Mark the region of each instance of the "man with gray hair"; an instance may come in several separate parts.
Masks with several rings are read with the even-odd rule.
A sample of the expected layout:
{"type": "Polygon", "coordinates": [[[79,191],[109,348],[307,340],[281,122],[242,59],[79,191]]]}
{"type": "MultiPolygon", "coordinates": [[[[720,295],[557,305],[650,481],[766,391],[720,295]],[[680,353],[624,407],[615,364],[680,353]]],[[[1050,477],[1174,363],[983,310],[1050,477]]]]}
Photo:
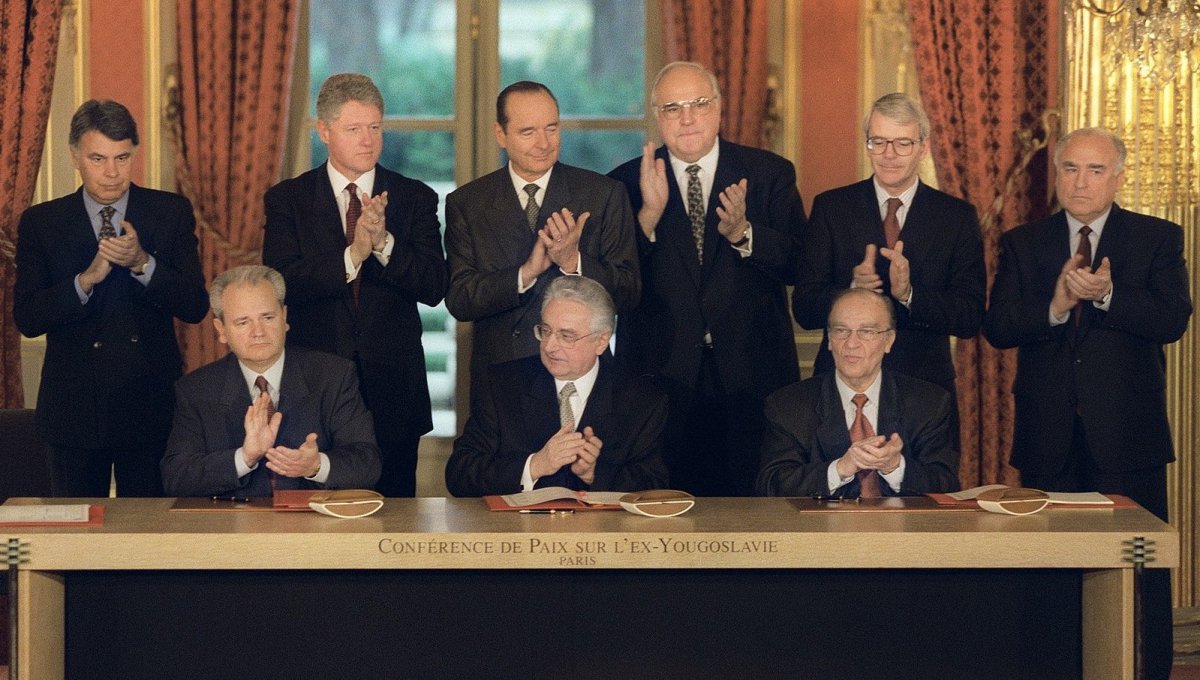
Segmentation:
{"type": "Polygon", "coordinates": [[[175,333],[174,319],[199,324],[207,311],[192,208],[188,200],[176,194],[144,188],[131,182],[139,140],[136,124],[128,109],[116,101],[88,100],[72,116],[69,135],[70,152],[83,184],[75,193],[28,208],[21,217],[17,244],[13,315],[20,332],[28,337],[47,336],[36,415],[39,433],[52,449],[52,490],[55,496],[107,497],[114,472],[118,496],[157,496],[163,494],[158,468],[171,423],[171,386],[181,374],[183,364],[175,333]]]}
{"type": "Polygon", "coordinates": [[[174,421],[161,467],[163,483],[168,494],[183,496],[229,495],[236,497],[270,496],[277,489],[309,489],[371,487],[380,475],[379,451],[374,438],[371,417],[360,397],[355,367],[351,362],[330,354],[293,347],[284,351],[288,327],[285,282],[279,272],[259,264],[234,268],[216,277],[210,289],[210,304],[219,341],[230,346],[230,354],[178,380],[174,421]]]}
{"type": "Polygon", "coordinates": [[[642,278],[642,298],[637,307],[623,317],[617,341],[617,358],[639,372],[654,375],[671,398],[666,453],[673,487],[701,496],[752,496],[763,429],[762,400],[769,393],[800,378],[792,324],[787,308],[786,286],[794,283],[798,242],[806,220],[793,165],[776,154],[720,139],[721,97],[715,76],[698,62],[676,62],[663,67],[655,81],[651,101],[662,146],[646,143],[640,154],[609,173],[626,185],[638,223],[635,232],[642,278]]]}
{"type": "MultiPolygon", "coordinates": [[[[954,366],[948,337],[974,338],[982,322],[985,300],[985,274],[981,234],[975,208],[965,201],[930,187],[919,180],[920,164],[929,152],[930,123],[920,103],[908,95],[893,92],[876,100],[864,122],[865,149],[874,172],[871,178],[819,194],[814,201],[810,223],[802,243],[799,276],[791,298],[796,321],[807,330],[824,327],[836,292],[846,288],[866,288],[891,297],[898,313],[893,350],[885,357],[883,367],[940,385],[953,396],[956,438],[958,430],[954,366]]],[[[814,375],[834,370],[827,333],[815,359],[814,375]]]]}
{"type": "Polygon", "coordinates": [[[377,490],[387,496],[415,496],[418,439],[433,426],[417,302],[435,307],[445,295],[448,277],[442,251],[437,209],[438,197],[430,187],[377,164],[383,149],[384,98],[370,78],[357,73],[331,75],[323,84],[317,98],[317,134],[328,149],[328,163],[274,186],[265,196],[266,218],[262,262],[278,270],[288,282],[288,303],[293,311],[290,344],[330,352],[356,363],[364,401],[372,414],[384,466],[377,490]]]}
{"type": "Polygon", "coordinates": [[[666,397],[646,379],[618,373],[607,350],[614,328],[614,305],[605,288],[594,280],[579,276],[556,277],[547,287],[541,306],[541,321],[530,330],[539,341],[540,355],[489,366],[483,391],[478,396],[462,435],[456,440],[446,470],[446,485],[455,496],[475,496],[511,493],[549,486],[562,486],[577,490],[632,491],[666,487],[667,473],[662,459],[663,427],[666,417],[666,397]]]}
{"type": "MultiPolygon", "coordinates": [[[[1017,373],[1012,387],[1016,409],[1011,464],[1020,470],[1022,485],[1052,491],[1097,491],[1128,496],[1165,521],[1169,520],[1165,465],[1175,459],[1166,406],[1164,345],[1178,340],[1186,330],[1192,310],[1181,226],[1165,220],[1125,210],[1113,202],[1125,179],[1125,146],[1119,137],[1104,129],[1086,128],[1069,133],[1055,144],[1056,196],[1063,209],[1046,218],[1013,228],[1002,235],[1000,260],[983,329],[988,340],[999,349],[1018,347],[1017,373]]],[[[1169,571],[1149,569],[1145,584],[1146,678],[1168,678],[1172,662],[1172,627],[1169,571]]]]}

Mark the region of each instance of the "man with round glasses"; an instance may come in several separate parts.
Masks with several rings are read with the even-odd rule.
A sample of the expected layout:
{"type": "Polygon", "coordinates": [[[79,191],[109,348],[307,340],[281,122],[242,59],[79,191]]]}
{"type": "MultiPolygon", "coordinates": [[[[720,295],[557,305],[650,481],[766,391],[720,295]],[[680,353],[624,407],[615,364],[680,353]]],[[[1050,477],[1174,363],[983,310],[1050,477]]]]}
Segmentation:
{"type": "Polygon", "coordinates": [[[935,385],[883,367],[884,359],[896,343],[894,306],[889,298],[862,287],[841,290],[834,298],[826,329],[834,370],[785,387],[768,397],[764,405],[768,428],[764,441],[757,490],[767,496],[798,496],[881,497],[957,490],[959,446],[952,427],[951,394],[935,385]]]}
{"type": "MultiPolygon", "coordinates": [[[[873,177],[819,194],[814,201],[810,222],[802,243],[798,279],[791,298],[796,320],[806,329],[820,329],[828,317],[833,297],[843,288],[864,288],[889,296],[896,305],[897,321],[893,349],[884,361],[885,367],[932,382],[955,394],[955,374],[948,337],[974,338],[982,323],[985,300],[985,274],[981,235],[975,209],[971,204],[932,188],[918,180],[919,168],[929,149],[930,122],[919,103],[903,93],[891,93],[876,100],[864,123],[865,147],[873,169],[873,177]]],[[[833,370],[833,360],[828,335],[822,342],[813,368],[816,374],[833,370]]]]}
{"type": "Polygon", "coordinates": [[[806,218],[792,163],[772,153],[720,139],[721,97],[716,77],[699,63],[677,62],[662,68],[653,86],[652,105],[663,146],[645,145],[642,154],[609,173],[627,188],[640,228],[635,229],[642,277],[641,303],[622,317],[616,356],[642,373],[653,374],[668,393],[667,462],[673,487],[708,496],[752,495],[762,431],[762,399],[772,391],[799,379],[792,324],[787,308],[786,287],[794,282],[797,247],[806,218]]]}
{"type": "Polygon", "coordinates": [[[613,301],[603,286],[590,278],[578,276],[556,277],[547,288],[541,304],[541,321],[531,329],[539,344],[539,355],[490,366],[462,435],[455,442],[446,470],[447,489],[455,496],[507,494],[555,485],[577,490],[632,491],[666,487],[667,473],[662,457],[663,431],[667,408],[665,396],[646,378],[620,374],[607,350],[615,325],[613,301]]]}

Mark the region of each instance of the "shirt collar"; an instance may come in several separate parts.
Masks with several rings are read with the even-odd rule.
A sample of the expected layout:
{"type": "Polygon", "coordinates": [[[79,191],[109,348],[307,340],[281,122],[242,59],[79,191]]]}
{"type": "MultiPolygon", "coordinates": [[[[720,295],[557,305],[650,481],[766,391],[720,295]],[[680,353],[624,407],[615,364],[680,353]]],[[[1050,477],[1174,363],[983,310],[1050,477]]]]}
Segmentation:
{"type": "MultiPolygon", "coordinates": [[[[350,180],[340,173],[332,164],[326,162],[327,173],[335,196],[340,196],[350,182],[350,180]]],[[[376,170],[374,166],[371,169],[358,177],[354,182],[360,195],[364,192],[371,194],[374,187],[376,170]]]]}
{"type": "Polygon", "coordinates": [[[94,224],[100,224],[99,212],[105,205],[112,207],[115,211],[112,220],[114,226],[119,234],[123,231],[120,222],[126,215],[130,192],[128,190],[119,198],[115,201],[109,204],[103,204],[97,201],[84,189],[81,191],[87,214],[94,224]]]}
{"type": "Polygon", "coordinates": [[[274,364],[261,374],[250,369],[238,359],[238,364],[252,398],[256,398],[257,394],[255,384],[256,379],[260,374],[267,380],[269,387],[275,394],[279,394],[285,360],[286,349],[274,364]]]}
{"type": "MultiPolygon", "coordinates": [[[[1108,208],[1099,216],[1094,220],[1086,225],[1090,228],[1092,233],[1096,235],[1098,240],[1110,214],[1112,209],[1111,203],[1108,208]]],[[[1086,224],[1076,218],[1068,212],[1064,211],[1066,216],[1069,228],[1069,232],[1073,237],[1086,224]]]]}
{"type": "MultiPolygon", "coordinates": [[[[854,395],[859,393],[846,384],[840,376],[835,373],[836,383],[843,407],[853,409],[852,399],[854,395]]],[[[881,384],[882,368],[876,375],[873,381],[863,393],[868,397],[868,403],[878,406],[881,388],[881,384]]],[[[850,410],[846,413],[851,413],[854,411],[850,410]]]]}
{"type": "Polygon", "coordinates": [[[598,357],[596,361],[588,372],[573,381],[554,379],[556,394],[560,393],[563,387],[569,382],[573,382],[575,386],[577,394],[582,404],[586,404],[598,376],[600,361],[598,357]]]}
{"type": "Polygon", "coordinates": [[[693,163],[690,163],[680,159],[668,151],[668,155],[671,165],[673,173],[677,178],[685,175],[687,167],[694,164],[700,166],[702,173],[708,177],[714,177],[719,157],[720,142],[718,137],[710,151],[693,163]]]}
{"type": "Polygon", "coordinates": [[[544,192],[547,188],[554,166],[552,165],[550,169],[540,177],[531,182],[519,176],[515,171],[510,160],[507,166],[508,172],[518,197],[522,200],[522,205],[527,195],[523,188],[528,184],[536,184],[539,188],[539,193],[544,196],[544,192]]]}
{"type": "MultiPolygon", "coordinates": [[[[901,199],[904,208],[911,206],[920,183],[919,178],[908,188],[900,194],[894,197],[901,199]]],[[[877,178],[873,176],[872,181],[874,187],[878,205],[882,207],[885,206],[887,200],[892,197],[879,183],[877,178]]]]}

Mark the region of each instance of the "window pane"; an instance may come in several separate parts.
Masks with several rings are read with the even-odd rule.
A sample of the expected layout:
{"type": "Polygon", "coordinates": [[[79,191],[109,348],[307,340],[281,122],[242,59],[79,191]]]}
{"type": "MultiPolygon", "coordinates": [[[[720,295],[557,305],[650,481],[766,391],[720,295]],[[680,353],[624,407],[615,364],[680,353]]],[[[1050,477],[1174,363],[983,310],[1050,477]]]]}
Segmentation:
{"type": "Polygon", "coordinates": [[[562,133],[560,157],[562,162],[592,170],[604,174],[626,161],[640,155],[645,138],[644,132],[640,130],[627,131],[591,130],[567,130],[562,133]]]}
{"type": "Polygon", "coordinates": [[[456,11],[455,0],[341,0],[337,2],[310,2],[310,60],[311,112],[314,116],[316,96],[323,81],[333,73],[358,72],[369,75],[382,91],[388,116],[453,116],[456,11]],[[365,31],[364,27],[374,27],[374,31],[365,31]]]}
{"type": "Polygon", "coordinates": [[[627,0],[503,0],[500,13],[500,87],[519,80],[534,80],[546,85],[556,94],[563,117],[588,116],[641,117],[644,110],[644,3],[627,0]]]}

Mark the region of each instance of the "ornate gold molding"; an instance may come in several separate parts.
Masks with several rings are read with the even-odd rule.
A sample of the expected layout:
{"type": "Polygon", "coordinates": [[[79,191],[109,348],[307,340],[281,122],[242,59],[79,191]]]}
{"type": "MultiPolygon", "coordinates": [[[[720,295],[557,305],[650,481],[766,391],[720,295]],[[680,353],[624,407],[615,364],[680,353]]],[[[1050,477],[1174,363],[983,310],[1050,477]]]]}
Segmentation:
{"type": "MultiPolygon", "coordinates": [[[[1097,125],[1117,132],[1128,145],[1125,185],[1117,200],[1126,208],[1162,217],[1183,225],[1185,256],[1190,264],[1192,300],[1200,300],[1200,188],[1197,175],[1200,170],[1200,71],[1194,53],[1170,53],[1149,78],[1142,50],[1129,49],[1130,34],[1120,32],[1114,22],[1130,20],[1111,14],[1099,14],[1076,3],[1067,3],[1066,17],[1065,130],[1097,125]]],[[[1180,533],[1181,565],[1174,575],[1177,606],[1195,606],[1200,582],[1200,554],[1197,544],[1200,515],[1196,490],[1200,477],[1194,454],[1198,442],[1200,415],[1195,384],[1200,375],[1197,359],[1200,343],[1194,320],[1191,328],[1178,343],[1166,347],[1168,414],[1172,425],[1177,462],[1168,467],[1169,514],[1180,533]]],[[[1128,3],[1084,0],[1088,4],[1111,8],[1128,3]]]]}

